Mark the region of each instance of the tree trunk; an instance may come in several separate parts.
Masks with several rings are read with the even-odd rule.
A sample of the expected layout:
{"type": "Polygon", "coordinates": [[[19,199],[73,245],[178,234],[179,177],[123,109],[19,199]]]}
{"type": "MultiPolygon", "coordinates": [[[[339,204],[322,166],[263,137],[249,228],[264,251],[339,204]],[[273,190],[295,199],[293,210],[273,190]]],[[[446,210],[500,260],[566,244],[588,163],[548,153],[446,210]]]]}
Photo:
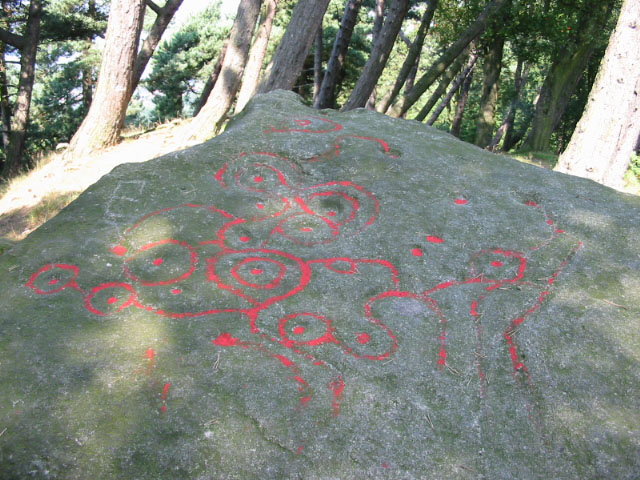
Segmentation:
{"type": "Polygon", "coordinates": [[[340,27],[337,33],[321,86],[319,95],[314,105],[315,108],[333,108],[335,101],[335,91],[339,74],[343,66],[353,31],[357,21],[358,13],[362,4],[362,0],[348,0],[341,21],[340,27]]]}
{"type": "Polygon", "coordinates": [[[159,43],[164,32],[180,6],[184,0],[167,0],[165,6],[161,8],[157,13],[156,19],[148,35],[144,41],[136,60],[134,68],[132,83],[130,90],[132,94],[135,90],[150,59],[159,43]]]}
{"type": "Polygon", "coordinates": [[[224,42],[213,70],[204,86],[199,98],[195,106],[194,112],[193,116],[197,116],[202,108],[206,103],[215,85],[220,74],[227,50],[229,39],[226,39],[224,42]]]}
{"type": "Polygon", "coordinates": [[[238,97],[236,104],[235,111],[238,112],[242,111],[247,103],[253,96],[258,86],[260,76],[270,37],[271,30],[277,7],[277,0],[264,0],[264,13],[261,19],[253,45],[252,45],[242,81],[242,85],[238,97]]]}
{"type": "Polygon", "coordinates": [[[460,36],[431,66],[422,76],[412,89],[406,94],[401,97],[386,113],[393,117],[400,117],[406,113],[417,101],[422,95],[461,53],[478,35],[484,31],[489,20],[502,10],[512,0],[492,0],[483,10],[476,19],[460,36]]]}
{"type": "Polygon", "coordinates": [[[322,63],[323,45],[323,29],[321,24],[318,30],[314,45],[314,78],[313,101],[315,106],[318,100],[320,94],[323,78],[323,67],[322,63]]]}
{"type": "Polygon", "coordinates": [[[476,124],[476,132],[474,144],[482,148],[488,146],[491,141],[495,124],[495,110],[498,97],[498,85],[502,64],[503,49],[505,38],[500,33],[496,33],[493,38],[487,54],[484,59],[483,72],[483,82],[480,103],[480,112],[476,124]]]}
{"type": "Polygon", "coordinates": [[[144,16],[144,0],[120,0],[111,2],[111,9],[108,22],[104,48],[98,81],[91,107],[80,127],[73,137],[66,155],[73,157],[79,157],[87,155],[91,152],[117,143],[125,120],[127,106],[130,99],[134,65],[144,16]]]}
{"type": "Polygon", "coordinates": [[[11,123],[11,130],[9,136],[9,143],[6,153],[6,159],[2,171],[2,176],[8,178],[18,174],[22,166],[29,114],[34,82],[37,50],[39,40],[42,11],[42,5],[40,0],[31,0],[29,10],[24,37],[24,46],[21,51],[21,57],[20,62],[21,66],[17,97],[14,108],[11,123]]]}
{"type": "Polygon", "coordinates": [[[575,43],[567,42],[557,52],[542,87],[536,107],[532,128],[525,142],[524,148],[535,151],[548,151],[551,137],[565,111],[571,97],[582,76],[592,54],[595,49],[594,38],[598,29],[601,29],[611,10],[612,2],[597,2],[593,1],[593,8],[584,9],[575,43]]]}
{"type": "Polygon", "coordinates": [[[409,6],[409,0],[393,0],[379,36],[373,45],[371,53],[351,94],[345,105],[343,106],[342,111],[347,111],[355,108],[364,107],[368,99],[377,83],[378,79],[382,73],[408,10],[409,6]]]}
{"type": "Polygon", "coordinates": [[[304,63],[313,43],[316,34],[321,24],[330,0],[299,0],[295,5],[290,22],[280,43],[277,48],[269,70],[265,75],[265,79],[258,89],[261,94],[277,89],[291,90],[302,69],[304,63]]]}
{"type": "Polygon", "coordinates": [[[640,47],[640,10],[636,1],[624,0],[616,28],[612,34],[595,82],[591,90],[586,108],[573,134],[566,150],[561,156],[555,170],[588,178],[614,188],[622,188],[623,179],[640,134],[640,47]]]}
{"type": "MultiPolygon", "coordinates": [[[[423,121],[438,101],[445,93],[448,86],[462,67],[464,61],[466,56],[465,54],[461,54],[446,71],[432,95],[414,119],[418,121],[423,121]]],[[[472,65],[476,60],[478,55],[474,54],[469,60],[474,59],[472,65]]]]}
{"type": "Polygon", "coordinates": [[[475,64],[477,60],[478,56],[474,53],[470,58],[468,63],[464,70],[458,76],[452,85],[449,91],[438,107],[426,122],[429,125],[433,125],[444,108],[449,104],[455,93],[460,87],[464,80],[472,75],[475,64]]]}
{"type": "MultiPolygon", "coordinates": [[[[376,43],[382,29],[384,19],[385,9],[385,0],[376,0],[374,10],[374,22],[372,30],[372,44],[376,43]]],[[[377,95],[377,86],[374,86],[372,92],[367,100],[365,107],[368,110],[375,110],[375,107],[377,95]]]]}
{"type": "Polygon", "coordinates": [[[5,54],[5,44],[0,42],[0,114],[2,133],[2,149],[6,152],[8,148],[10,139],[9,136],[11,129],[11,111],[8,91],[8,87],[6,71],[5,54]]]}
{"type": "MultiPolygon", "coordinates": [[[[93,99],[93,92],[95,84],[94,72],[92,67],[87,63],[81,68],[82,96],[82,104],[84,111],[85,116],[89,109],[93,99]]],[[[82,52],[83,57],[87,57],[93,45],[93,41],[90,35],[84,41],[82,52]]],[[[95,19],[97,13],[95,0],[89,0],[87,13],[90,18],[95,19]]]]}
{"type": "Polygon", "coordinates": [[[423,15],[416,37],[409,49],[407,56],[404,61],[400,71],[389,94],[385,96],[376,109],[380,113],[385,113],[390,105],[395,99],[401,90],[403,85],[407,82],[409,76],[413,71],[414,79],[416,74],[420,56],[429,27],[434,15],[439,0],[429,0],[428,7],[423,15]]]}
{"type": "Polygon", "coordinates": [[[489,151],[495,151],[499,143],[503,136],[507,139],[512,131],[515,120],[516,111],[521,98],[523,87],[526,82],[528,76],[530,65],[528,64],[523,68],[524,62],[520,59],[518,59],[515,75],[514,84],[514,96],[510,104],[507,112],[502,123],[496,132],[488,147],[489,151]]]}
{"type": "Polygon", "coordinates": [[[203,141],[213,136],[219,130],[226,115],[232,105],[240,86],[243,71],[247,61],[251,42],[260,10],[261,0],[241,0],[230,35],[226,54],[218,80],[205,104],[189,126],[191,139],[203,141]]]}
{"type": "Polygon", "coordinates": [[[465,78],[460,88],[460,92],[453,120],[452,121],[450,129],[450,133],[459,139],[465,109],[469,94],[469,93],[473,78],[473,67],[465,78]]]}

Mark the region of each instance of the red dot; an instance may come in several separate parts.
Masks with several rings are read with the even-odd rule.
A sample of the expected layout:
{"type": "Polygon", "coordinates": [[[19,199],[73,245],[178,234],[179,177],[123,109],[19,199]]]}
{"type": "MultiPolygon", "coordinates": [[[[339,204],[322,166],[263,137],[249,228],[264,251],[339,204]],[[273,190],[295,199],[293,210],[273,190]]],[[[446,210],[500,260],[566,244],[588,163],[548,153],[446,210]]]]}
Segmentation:
{"type": "Polygon", "coordinates": [[[415,248],[411,250],[412,255],[417,257],[422,256],[423,253],[421,249],[419,248],[415,248]]]}
{"type": "Polygon", "coordinates": [[[366,333],[361,333],[357,336],[356,341],[361,344],[365,344],[369,343],[371,338],[369,337],[371,336],[366,333]]]}
{"type": "Polygon", "coordinates": [[[255,268],[251,270],[251,274],[254,275],[259,275],[263,273],[263,270],[261,269],[255,268]]]}
{"type": "Polygon", "coordinates": [[[464,205],[468,203],[469,202],[465,199],[459,198],[454,200],[454,203],[458,205],[464,205]]]}
{"type": "Polygon", "coordinates": [[[435,236],[428,236],[427,235],[426,240],[432,243],[443,243],[443,239],[441,237],[435,236]]]}
{"type": "Polygon", "coordinates": [[[160,409],[161,412],[166,412],[167,409],[166,405],[162,405],[160,409]]]}
{"type": "Polygon", "coordinates": [[[332,217],[336,216],[336,212],[332,211],[331,211],[327,213],[327,215],[332,217]]]}
{"type": "Polygon", "coordinates": [[[499,267],[503,266],[503,262],[499,261],[492,261],[490,264],[494,267],[499,267]]]}
{"type": "Polygon", "coordinates": [[[156,266],[160,266],[163,262],[163,259],[161,258],[155,258],[157,259],[153,260],[153,264],[156,266]]]}
{"type": "Polygon", "coordinates": [[[304,333],[306,329],[304,327],[300,326],[296,327],[291,331],[296,335],[300,335],[304,333]]]}
{"type": "Polygon", "coordinates": [[[48,285],[54,285],[58,283],[60,281],[57,279],[51,279],[48,283],[48,285]]]}
{"type": "Polygon", "coordinates": [[[172,294],[177,295],[183,292],[181,290],[176,288],[177,289],[172,289],[171,292],[172,294]]]}
{"type": "Polygon", "coordinates": [[[250,241],[250,238],[247,236],[243,236],[238,239],[242,242],[246,242],[250,241]]]}
{"type": "Polygon", "coordinates": [[[254,182],[257,183],[261,183],[263,181],[263,177],[259,176],[255,176],[253,179],[254,182]]]}
{"type": "Polygon", "coordinates": [[[565,231],[561,229],[557,229],[556,228],[555,233],[560,233],[558,234],[565,233],[565,231]]]}
{"type": "Polygon", "coordinates": [[[265,205],[264,207],[264,204],[260,203],[257,203],[256,206],[256,208],[260,209],[264,209],[265,205]]]}
{"type": "Polygon", "coordinates": [[[116,297],[110,297],[107,301],[108,305],[109,303],[110,305],[115,303],[119,301],[118,300],[116,297]]]}
{"type": "Polygon", "coordinates": [[[124,255],[127,251],[127,248],[124,247],[119,245],[120,246],[116,246],[111,249],[112,252],[117,255],[120,256],[124,255]]]}
{"type": "Polygon", "coordinates": [[[553,225],[553,221],[552,220],[548,220],[545,222],[549,225],[553,225]]]}
{"type": "Polygon", "coordinates": [[[146,350],[145,355],[148,359],[153,359],[155,353],[153,349],[150,348],[146,350]]]}
{"type": "Polygon", "coordinates": [[[527,201],[525,204],[525,205],[535,207],[536,207],[539,205],[535,202],[531,201],[527,201]]]}
{"type": "Polygon", "coordinates": [[[311,232],[313,229],[309,227],[301,227],[300,230],[302,232],[311,232]]]}

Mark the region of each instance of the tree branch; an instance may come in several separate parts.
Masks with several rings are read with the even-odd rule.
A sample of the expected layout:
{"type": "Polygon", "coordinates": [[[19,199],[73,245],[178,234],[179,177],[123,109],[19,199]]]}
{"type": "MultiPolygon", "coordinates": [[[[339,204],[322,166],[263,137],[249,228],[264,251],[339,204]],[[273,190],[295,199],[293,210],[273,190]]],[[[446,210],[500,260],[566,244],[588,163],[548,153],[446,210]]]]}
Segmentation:
{"type": "Polygon", "coordinates": [[[155,3],[151,0],[145,0],[146,5],[150,8],[158,15],[161,13],[162,9],[161,7],[160,7],[155,3]]]}
{"type": "Polygon", "coordinates": [[[25,40],[23,36],[17,35],[10,32],[4,29],[0,28],[0,41],[19,49],[23,49],[25,45],[25,40]]]}

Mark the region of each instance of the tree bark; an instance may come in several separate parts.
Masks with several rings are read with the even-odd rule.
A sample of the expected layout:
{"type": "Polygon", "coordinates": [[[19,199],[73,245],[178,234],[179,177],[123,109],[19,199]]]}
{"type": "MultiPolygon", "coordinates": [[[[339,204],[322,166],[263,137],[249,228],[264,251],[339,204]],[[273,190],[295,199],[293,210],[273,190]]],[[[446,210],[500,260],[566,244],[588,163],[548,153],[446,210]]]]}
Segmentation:
{"type": "Polygon", "coordinates": [[[630,159],[640,135],[640,47],[640,9],[634,0],[624,0],[616,27],[610,38],[608,47],[602,61],[585,110],[573,134],[566,150],[561,156],[555,170],[588,178],[614,188],[621,188],[623,184],[623,177],[628,168],[630,159]]]}
{"type": "Polygon", "coordinates": [[[251,42],[260,10],[261,0],[241,0],[230,35],[226,54],[218,80],[205,104],[189,126],[191,133],[190,138],[194,140],[205,140],[213,136],[220,128],[226,116],[232,105],[240,86],[243,71],[247,61],[251,42]]]}
{"type": "Polygon", "coordinates": [[[364,107],[386,65],[389,56],[408,10],[409,6],[409,0],[393,0],[379,36],[373,45],[371,53],[351,94],[345,105],[343,106],[342,111],[346,111],[360,107],[364,107]]]}
{"type": "Polygon", "coordinates": [[[404,84],[408,82],[408,78],[412,71],[415,79],[420,56],[428,30],[438,4],[438,0],[429,0],[428,6],[424,13],[415,39],[410,48],[399,73],[389,94],[385,96],[376,109],[380,113],[385,113],[400,92],[404,84]]]}
{"type": "Polygon", "coordinates": [[[502,123],[496,132],[488,147],[489,151],[495,151],[503,136],[505,137],[505,141],[509,137],[508,133],[512,131],[515,120],[516,111],[523,91],[523,87],[527,79],[530,66],[529,64],[525,65],[522,59],[518,59],[515,75],[514,84],[514,95],[507,112],[502,123]]]}
{"type": "Polygon", "coordinates": [[[145,0],[117,0],[112,2],[108,23],[100,71],[92,105],[80,127],[73,137],[66,155],[73,157],[79,157],[87,155],[91,152],[117,143],[125,120],[127,106],[130,99],[134,65],[144,16],[145,0]]]}
{"type": "Polygon", "coordinates": [[[456,107],[456,110],[450,128],[450,133],[456,137],[459,138],[466,105],[468,99],[469,93],[473,78],[473,67],[465,78],[460,88],[460,92],[456,107]]]}
{"type": "Polygon", "coordinates": [[[353,31],[356,24],[359,11],[362,4],[362,0],[348,0],[342,17],[340,26],[335,39],[319,93],[317,100],[314,104],[314,108],[333,108],[335,101],[335,91],[339,74],[343,66],[353,31]]]}
{"type": "Polygon", "coordinates": [[[470,58],[468,63],[464,70],[458,76],[450,88],[449,91],[438,107],[426,122],[429,125],[433,125],[444,108],[449,104],[455,93],[466,79],[472,75],[475,64],[477,60],[478,56],[474,53],[470,58]]]}
{"type": "Polygon", "coordinates": [[[547,76],[543,84],[536,106],[532,127],[525,141],[524,148],[535,151],[548,151],[551,137],[565,111],[571,97],[576,88],[595,49],[594,39],[597,29],[601,29],[604,22],[611,10],[612,2],[594,2],[590,8],[583,10],[582,17],[575,42],[567,42],[557,51],[547,76]]]}
{"type": "MultiPolygon", "coordinates": [[[[376,0],[374,10],[374,22],[372,30],[372,44],[376,43],[382,29],[384,19],[385,9],[385,0],[376,0]]],[[[366,103],[365,108],[368,110],[375,110],[375,107],[377,95],[377,86],[374,87],[366,103]]]]}
{"type": "Polygon", "coordinates": [[[316,35],[314,46],[314,83],[313,96],[314,108],[318,100],[320,94],[323,78],[322,54],[323,52],[323,29],[321,24],[316,35]]]}
{"type": "Polygon", "coordinates": [[[275,52],[269,71],[265,73],[265,79],[261,84],[258,91],[264,93],[277,89],[291,90],[302,69],[306,58],[310,50],[317,32],[321,24],[330,0],[299,0],[295,6],[289,23],[282,39],[275,52]]]}
{"type": "Polygon", "coordinates": [[[255,39],[250,51],[249,56],[242,80],[242,84],[236,104],[235,111],[238,112],[242,111],[257,89],[262,68],[268,45],[272,28],[273,21],[277,10],[277,0],[264,0],[264,13],[260,22],[255,39]]]}
{"type": "Polygon", "coordinates": [[[482,148],[488,146],[491,141],[495,124],[495,110],[498,97],[498,83],[501,71],[503,51],[505,37],[499,33],[496,33],[493,38],[487,54],[484,59],[483,72],[483,82],[480,103],[480,111],[476,123],[476,132],[474,144],[482,148]]]}
{"type": "Polygon", "coordinates": [[[393,117],[400,117],[406,113],[417,101],[422,95],[433,83],[477,36],[484,31],[489,20],[502,10],[512,0],[492,0],[483,10],[476,19],[460,36],[431,66],[422,76],[410,91],[404,95],[394,104],[390,108],[386,113],[393,117]]]}
{"type": "Polygon", "coordinates": [[[202,108],[206,103],[219,77],[226,54],[229,41],[227,38],[224,42],[213,70],[206,82],[194,109],[194,116],[197,116],[202,108]]]}
{"type": "Polygon", "coordinates": [[[40,33],[40,28],[42,13],[42,4],[40,0],[31,0],[29,10],[24,37],[24,45],[22,49],[20,62],[21,66],[17,97],[11,121],[11,130],[9,134],[9,143],[6,153],[6,159],[2,171],[2,176],[8,178],[18,174],[22,166],[29,114],[35,76],[36,56],[40,33]]]}
{"type": "Polygon", "coordinates": [[[8,91],[8,87],[6,71],[5,54],[5,45],[3,41],[0,45],[0,113],[2,133],[2,147],[5,152],[8,148],[10,139],[11,123],[11,111],[8,91]]]}
{"type": "MultiPolygon", "coordinates": [[[[419,112],[414,119],[418,121],[423,121],[438,101],[445,93],[448,86],[462,67],[464,61],[466,56],[465,54],[461,54],[446,71],[435,90],[429,99],[419,112]]],[[[470,62],[473,57],[473,61],[472,66],[478,56],[474,54],[469,60],[470,62]]]]}
{"type": "Polygon", "coordinates": [[[157,15],[156,19],[137,56],[134,68],[131,90],[132,95],[135,90],[150,59],[159,43],[164,32],[180,6],[184,0],[167,0],[165,6],[156,11],[157,15]]]}

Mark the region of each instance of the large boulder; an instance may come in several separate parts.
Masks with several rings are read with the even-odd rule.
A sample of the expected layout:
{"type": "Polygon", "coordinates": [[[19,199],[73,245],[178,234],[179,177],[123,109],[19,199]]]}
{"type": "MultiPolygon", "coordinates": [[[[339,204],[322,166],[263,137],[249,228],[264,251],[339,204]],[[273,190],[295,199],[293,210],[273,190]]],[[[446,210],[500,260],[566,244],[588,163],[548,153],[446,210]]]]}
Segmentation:
{"type": "Polygon", "coordinates": [[[0,324],[0,477],[77,479],[460,478],[514,479],[637,478],[640,467],[640,200],[586,180],[552,172],[483,151],[427,126],[359,110],[344,114],[308,109],[293,93],[277,92],[257,97],[223,134],[207,143],[144,163],[118,166],[53,219],[0,257],[2,304],[0,324]]]}

